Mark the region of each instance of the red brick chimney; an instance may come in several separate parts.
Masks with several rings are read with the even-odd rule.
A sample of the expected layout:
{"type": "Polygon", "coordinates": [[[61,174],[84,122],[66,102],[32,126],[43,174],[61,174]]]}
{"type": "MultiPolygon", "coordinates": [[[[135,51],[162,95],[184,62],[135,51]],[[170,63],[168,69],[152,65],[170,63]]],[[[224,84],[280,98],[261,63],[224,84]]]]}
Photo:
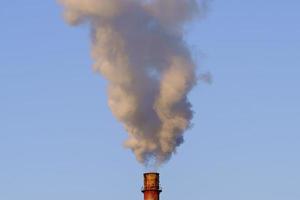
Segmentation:
{"type": "Polygon", "coordinates": [[[144,200],[159,200],[160,192],[162,191],[160,186],[159,179],[159,173],[149,172],[151,173],[144,173],[144,185],[142,189],[142,191],[144,194],[144,200]]]}

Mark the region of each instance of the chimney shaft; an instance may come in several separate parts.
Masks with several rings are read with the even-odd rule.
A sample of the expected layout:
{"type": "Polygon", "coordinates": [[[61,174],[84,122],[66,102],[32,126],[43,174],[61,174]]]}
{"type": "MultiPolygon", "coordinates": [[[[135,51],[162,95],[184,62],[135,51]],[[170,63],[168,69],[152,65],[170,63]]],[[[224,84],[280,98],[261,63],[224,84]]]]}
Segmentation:
{"type": "Polygon", "coordinates": [[[144,176],[144,185],[142,189],[142,191],[144,194],[144,200],[159,200],[159,196],[161,191],[162,191],[160,187],[159,177],[159,173],[155,173],[151,172],[152,173],[145,173],[144,176]]]}

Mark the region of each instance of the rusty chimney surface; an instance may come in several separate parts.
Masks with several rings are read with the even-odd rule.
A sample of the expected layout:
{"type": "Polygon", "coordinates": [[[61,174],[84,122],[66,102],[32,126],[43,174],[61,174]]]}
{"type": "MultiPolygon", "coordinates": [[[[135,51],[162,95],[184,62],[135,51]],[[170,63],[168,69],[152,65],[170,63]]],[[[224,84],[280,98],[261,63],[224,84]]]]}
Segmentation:
{"type": "Polygon", "coordinates": [[[159,173],[151,172],[147,173],[144,173],[144,185],[142,189],[142,191],[144,194],[144,200],[159,200],[159,196],[161,191],[162,191],[160,185],[159,177],[159,173]]]}

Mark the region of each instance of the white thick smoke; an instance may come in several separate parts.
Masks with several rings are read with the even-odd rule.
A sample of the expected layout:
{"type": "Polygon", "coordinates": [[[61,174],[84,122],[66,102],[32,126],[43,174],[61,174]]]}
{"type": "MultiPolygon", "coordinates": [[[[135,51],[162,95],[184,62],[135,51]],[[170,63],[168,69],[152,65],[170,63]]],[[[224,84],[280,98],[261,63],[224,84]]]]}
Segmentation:
{"type": "Polygon", "coordinates": [[[109,105],[116,118],[123,123],[130,136],[124,145],[134,152],[138,161],[145,164],[154,159],[156,164],[160,164],[169,159],[179,145],[183,143],[183,135],[185,130],[189,128],[193,114],[187,95],[196,83],[195,64],[192,59],[183,37],[183,26],[201,11],[199,4],[194,0],[59,0],[65,9],[65,17],[68,23],[75,25],[87,22],[91,25],[92,33],[92,56],[95,61],[94,69],[100,72],[109,82],[108,94],[109,98],[109,105]]]}

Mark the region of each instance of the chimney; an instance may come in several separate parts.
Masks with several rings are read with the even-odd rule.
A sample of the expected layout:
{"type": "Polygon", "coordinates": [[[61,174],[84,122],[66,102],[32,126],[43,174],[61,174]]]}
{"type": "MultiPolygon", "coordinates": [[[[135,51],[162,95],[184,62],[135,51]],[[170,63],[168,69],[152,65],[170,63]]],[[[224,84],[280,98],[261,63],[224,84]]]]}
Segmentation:
{"type": "Polygon", "coordinates": [[[159,196],[161,191],[162,191],[160,186],[159,179],[159,173],[149,172],[151,173],[144,173],[144,185],[142,189],[142,191],[144,194],[144,200],[159,200],[159,196]]]}

